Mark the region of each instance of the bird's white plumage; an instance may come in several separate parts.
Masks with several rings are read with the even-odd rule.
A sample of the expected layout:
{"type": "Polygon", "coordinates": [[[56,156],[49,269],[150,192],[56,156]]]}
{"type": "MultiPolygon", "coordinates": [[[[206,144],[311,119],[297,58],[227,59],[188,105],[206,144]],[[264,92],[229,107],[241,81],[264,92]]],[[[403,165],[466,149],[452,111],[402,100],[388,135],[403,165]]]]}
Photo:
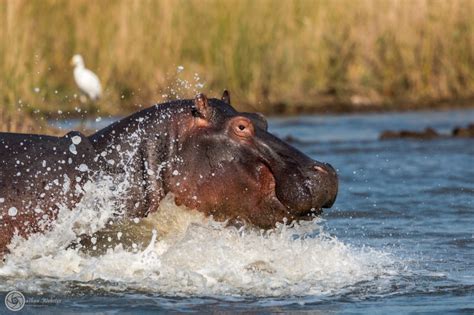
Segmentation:
{"type": "Polygon", "coordinates": [[[72,60],[74,67],[74,78],[77,85],[83,93],[84,92],[93,101],[97,100],[101,97],[102,91],[101,85],[99,79],[95,73],[85,67],[83,59],[81,55],[75,55],[72,60]]]}

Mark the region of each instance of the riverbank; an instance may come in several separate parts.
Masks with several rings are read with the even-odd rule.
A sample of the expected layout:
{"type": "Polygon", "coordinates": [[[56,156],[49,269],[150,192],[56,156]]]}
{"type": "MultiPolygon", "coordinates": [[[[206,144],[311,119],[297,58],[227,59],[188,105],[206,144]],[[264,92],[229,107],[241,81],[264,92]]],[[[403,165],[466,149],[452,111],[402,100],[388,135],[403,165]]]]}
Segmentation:
{"type": "MultiPolygon", "coordinates": [[[[355,97],[351,99],[343,100],[337,100],[329,98],[319,98],[317,104],[311,103],[309,101],[289,104],[284,102],[261,106],[254,106],[256,105],[234,103],[238,110],[255,112],[258,111],[263,113],[268,116],[288,116],[317,114],[324,115],[354,114],[371,113],[393,113],[413,111],[413,112],[431,110],[442,111],[446,110],[474,108],[474,97],[453,100],[451,99],[427,100],[416,102],[403,101],[387,103],[373,103],[368,101],[364,102],[355,97]]],[[[119,116],[125,116],[141,109],[153,105],[152,101],[145,106],[131,106],[121,111],[116,110],[109,112],[102,111],[94,106],[88,105],[71,107],[68,109],[51,112],[44,112],[34,111],[29,107],[23,110],[7,110],[8,107],[0,108],[0,132],[44,133],[51,134],[60,135],[64,132],[48,125],[47,121],[53,119],[61,120],[68,119],[85,119],[101,117],[119,116]]]]}
{"type": "Polygon", "coordinates": [[[243,109],[267,113],[288,114],[319,112],[372,111],[421,108],[424,100],[457,100],[474,96],[474,18],[474,2],[467,0],[441,1],[273,1],[269,0],[191,1],[55,1],[51,0],[37,1],[8,0],[0,2],[0,103],[15,107],[23,105],[26,111],[47,114],[70,111],[81,106],[69,59],[77,52],[83,55],[86,67],[94,71],[102,82],[104,93],[102,100],[88,110],[116,115],[134,111],[140,106],[175,98],[187,98],[200,91],[216,97],[225,88],[230,90],[235,104],[253,104],[243,109]]]}
{"type": "MultiPolygon", "coordinates": [[[[444,110],[470,108],[474,108],[474,96],[455,99],[427,99],[415,101],[404,100],[381,102],[376,102],[357,96],[350,98],[343,99],[325,98],[321,98],[317,104],[306,101],[291,104],[285,103],[277,103],[269,106],[265,106],[261,112],[267,115],[276,116],[283,116],[309,114],[336,114],[359,113],[384,113],[429,110],[444,110]]],[[[255,106],[247,105],[245,110],[252,110],[255,106]]]]}

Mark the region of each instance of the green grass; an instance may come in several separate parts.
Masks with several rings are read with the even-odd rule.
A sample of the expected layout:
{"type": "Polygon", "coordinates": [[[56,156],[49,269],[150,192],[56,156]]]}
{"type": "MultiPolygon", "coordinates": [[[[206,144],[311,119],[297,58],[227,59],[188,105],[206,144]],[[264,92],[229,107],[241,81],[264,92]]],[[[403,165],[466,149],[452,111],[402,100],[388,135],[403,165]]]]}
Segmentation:
{"type": "Polygon", "coordinates": [[[68,111],[82,104],[72,96],[77,92],[69,63],[73,53],[82,53],[87,66],[98,74],[105,89],[104,98],[90,109],[98,109],[103,113],[120,113],[175,97],[190,97],[199,90],[217,97],[225,87],[232,92],[233,100],[243,108],[248,106],[266,112],[281,110],[281,104],[285,104],[284,111],[290,111],[298,105],[311,109],[326,104],[395,104],[425,102],[431,100],[467,98],[474,95],[474,0],[434,1],[341,0],[325,1],[258,0],[202,1],[101,1],[5,0],[0,2],[0,105],[8,112],[20,106],[27,112],[55,113],[59,110],[68,111]],[[185,68],[179,75],[175,69],[181,65],[185,68]],[[205,83],[204,87],[195,87],[196,83],[205,83]],[[195,82],[195,72],[201,81],[195,82]]]}

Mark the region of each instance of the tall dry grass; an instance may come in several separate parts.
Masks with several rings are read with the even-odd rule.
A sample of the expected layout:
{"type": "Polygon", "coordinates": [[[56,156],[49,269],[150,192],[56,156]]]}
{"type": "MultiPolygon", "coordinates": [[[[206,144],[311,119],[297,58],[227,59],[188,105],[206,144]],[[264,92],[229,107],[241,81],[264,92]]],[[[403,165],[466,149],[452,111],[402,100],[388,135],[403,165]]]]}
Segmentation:
{"type": "Polygon", "coordinates": [[[116,113],[140,104],[145,105],[163,100],[163,95],[188,97],[201,87],[194,88],[196,72],[205,83],[203,90],[215,96],[224,88],[230,89],[236,101],[269,112],[277,103],[317,105],[326,99],[360,102],[384,102],[466,97],[474,95],[474,0],[404,0],[396,1],[378,0],[296,1],[256,0],[202,1],[168,0],[162,1],[140,0],[109,1],[5,0],[0,2],[0,106],[47,112],[72,109],[80,103],[73,96],[76,91],[69,62],[74,52],[83,54],[87,66],[97,72],[105,88],[104,98],[97,105],[102,112],[116,113]],[[181,64],[185,70],[177,75],[176,69],[181,64]],[[186,80],[193,88],[185,90],[186,80]]]}

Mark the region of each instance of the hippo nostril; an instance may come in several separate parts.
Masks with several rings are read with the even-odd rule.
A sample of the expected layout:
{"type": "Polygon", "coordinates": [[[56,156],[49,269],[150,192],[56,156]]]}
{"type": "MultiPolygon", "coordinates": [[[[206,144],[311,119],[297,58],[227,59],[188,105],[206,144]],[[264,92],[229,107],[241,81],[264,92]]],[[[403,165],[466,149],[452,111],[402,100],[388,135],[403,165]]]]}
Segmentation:
{"type": "Polygon", "coordinates": [[[318,172],[322,172],[320,173],[328,174],[328,173],[323,167],[319,166],[315,165],[317,166],[312,167],[318,172]]]}

